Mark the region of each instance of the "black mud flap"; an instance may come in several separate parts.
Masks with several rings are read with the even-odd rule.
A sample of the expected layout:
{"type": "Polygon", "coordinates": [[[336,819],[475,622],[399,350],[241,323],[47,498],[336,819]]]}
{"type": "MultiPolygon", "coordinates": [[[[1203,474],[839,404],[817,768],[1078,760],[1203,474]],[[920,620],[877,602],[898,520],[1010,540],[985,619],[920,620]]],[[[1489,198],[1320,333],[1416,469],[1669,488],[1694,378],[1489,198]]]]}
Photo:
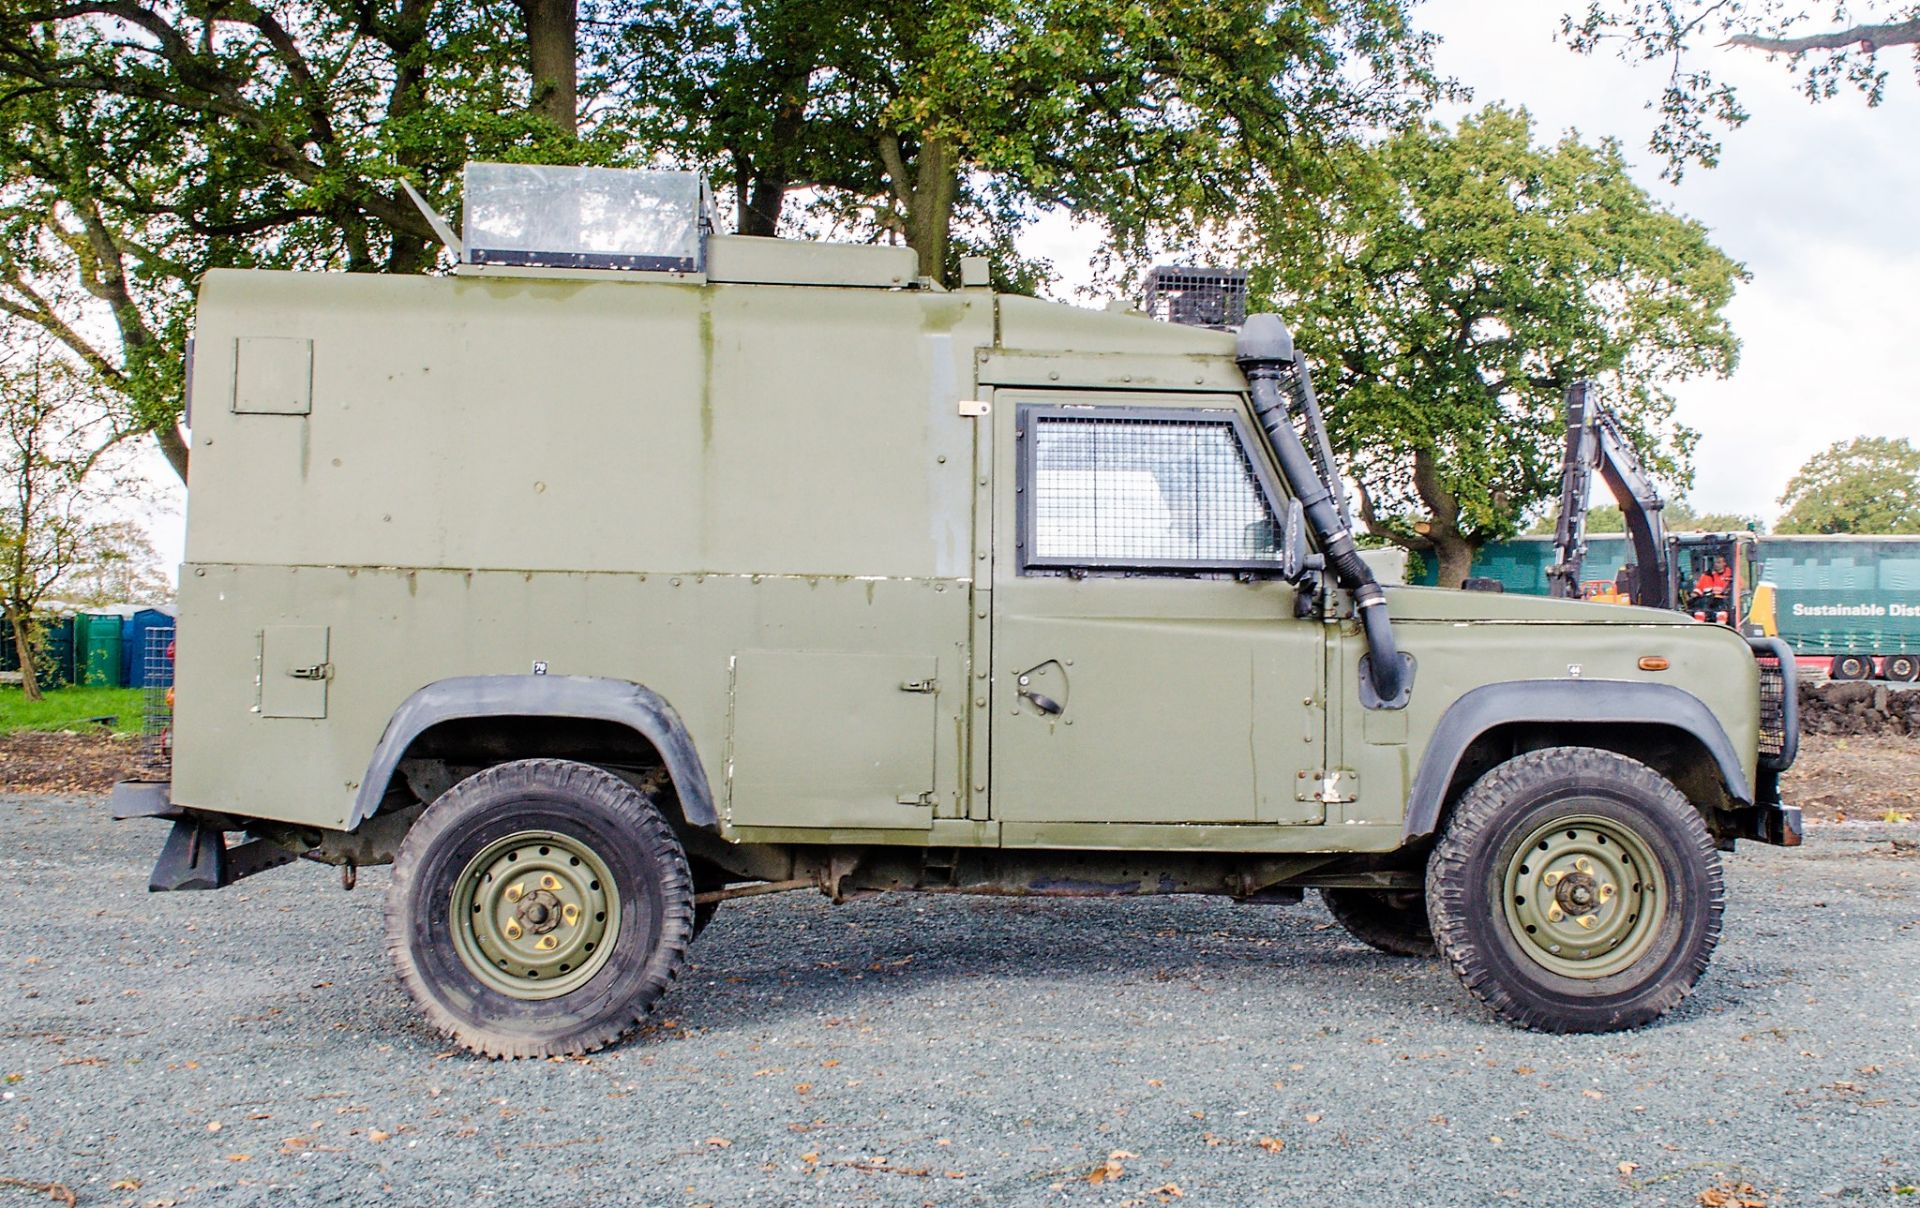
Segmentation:
{"type": "Polygon", "coordinates": [[[228,882],[226,853],[223,832],[187,817],[175,822],[152,873],[149,885],[150,892],[218,889],[228,882]]]}
{"type": "Polygon", "coordinates": [[[1731,812],[1734,825],[1729,837],[1752,840],[1778,846],[1798,846],[1802,844],[1804,831],[1803,816],[1800,808],[1773,803],[1744,807],[1731,812]]]}

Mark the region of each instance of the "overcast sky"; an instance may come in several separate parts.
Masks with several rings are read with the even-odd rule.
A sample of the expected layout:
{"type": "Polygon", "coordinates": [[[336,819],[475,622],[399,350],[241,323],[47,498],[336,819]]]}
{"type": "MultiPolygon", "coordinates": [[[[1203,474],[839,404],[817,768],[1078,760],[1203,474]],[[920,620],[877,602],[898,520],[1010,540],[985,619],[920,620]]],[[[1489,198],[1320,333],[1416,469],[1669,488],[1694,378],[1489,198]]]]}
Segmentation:
{"type": "MultiPolygon", "coordinates": [[[[1920,438],[1920,156],[1920,97],[1909,54],[1886,53],[1892,77],[1886,102],[1872,110],[1854,95],[1811,105],[1795,91],[1783,67],[1751,52],[1706,50],[1715,73],[1738,86],[1752,120],[1726,135],[1720,167],[1690,170],[1679,187],[1659,179],[1659,163],[1645,145],[1655,119],[1643,107],[1664,79],[1661,68],[1573,54],[1554,39],[1561,4],[1529,0],[1437,0],[1416,10],[1417,19],[1444,38],[1437,66],[1474,90],[1473,107],[1496,100],[1529,108],[1544,142],[1571,128],[1590,140],[1613,135],[1625,144],[1641,182],[1675,210],[1705,222],[1721,247],[1748,267],[1754,280],[1741,288],[1729,312],[1744,346],[1738,370],[1731,378],[1679,384],[1679,419],[1700,432],[1692,501],[1697,509],[1776,516],[1784,482],[1807,457],[1835,441],[1863,434],[1920,438]]],[[[1069,286],[1080,283],[1093,234],[1048,221],[1022,247],[1054,259],[1069,286]]],[[[167,488],[151,528],[169,565],[181,557],[180,491],[167,488]]],[[[161,465],[152,478],[163,484],[172,478],[161,465]]]]}

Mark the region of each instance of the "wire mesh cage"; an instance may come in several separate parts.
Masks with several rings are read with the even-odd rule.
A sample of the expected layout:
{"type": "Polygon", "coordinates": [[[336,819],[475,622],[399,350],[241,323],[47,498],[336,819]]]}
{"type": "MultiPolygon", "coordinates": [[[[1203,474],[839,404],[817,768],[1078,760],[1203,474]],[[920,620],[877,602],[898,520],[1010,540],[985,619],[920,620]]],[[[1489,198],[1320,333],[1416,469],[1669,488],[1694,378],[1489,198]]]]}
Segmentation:
{"type": "Polygon", "coordinates": [[[1274,519],[1269,503],[1230,420],[1158,414],[1146,417],[1029,413],[1023,426],[1028,524],[1022,539],[1029,565],[1201,569],[1262,568],[1277,560],[1274,519]]]}
{"type": "Polygon", "coordinates": [[[143,659],[144,679],[142,735],[136,776],[144,780],[164,780],[170,777],[173,702],[175,635],[174,627],[155,627],[147,629],[145,647],[138,656],[143,659]]]}
{"type": "Polygon", "coordinates": [[[1246,319],[1248,270],[1237,268],[1177,266],[1158,266],[1148,272],[1143,286],[1142,309],[1155,318],[1174,323],[1219,329],[1238,328],[1246,319]]]}
{"type": "Polygon", "coordinates": [[[1785,749],[1787,740],[1785,713],[1786,674],[1778,658],[1763,654],[1756,657],[1760,673],[1759,695],[1760,717],[1758,751],[1761,756],[1780,756],[1785,749]]]}

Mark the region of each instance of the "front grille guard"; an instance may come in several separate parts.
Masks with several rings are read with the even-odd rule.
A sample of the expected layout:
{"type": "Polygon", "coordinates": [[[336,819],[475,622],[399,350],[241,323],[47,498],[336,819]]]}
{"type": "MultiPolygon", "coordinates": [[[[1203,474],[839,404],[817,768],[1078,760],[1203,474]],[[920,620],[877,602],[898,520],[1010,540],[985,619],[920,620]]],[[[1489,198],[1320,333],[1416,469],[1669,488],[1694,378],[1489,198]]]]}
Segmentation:
{"type": "Polygon", "coordinates": [[[1759,704],[1760,714],[1758,760],[1760,768],[1777,773],[1785,771],[1796,759],[1800,736],[1795,656],[1784,641],[1776,637],[1749,637],[1748,642],[1753,651],[1760,670],[1759,704]]]}

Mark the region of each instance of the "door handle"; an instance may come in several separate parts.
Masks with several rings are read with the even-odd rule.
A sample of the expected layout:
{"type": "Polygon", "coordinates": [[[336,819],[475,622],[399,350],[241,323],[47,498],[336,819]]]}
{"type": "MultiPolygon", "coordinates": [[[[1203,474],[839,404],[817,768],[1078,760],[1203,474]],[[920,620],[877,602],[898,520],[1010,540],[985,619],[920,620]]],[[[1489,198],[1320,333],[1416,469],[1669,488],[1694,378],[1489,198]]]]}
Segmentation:
{"type": "Polygon", "coordinates": [[[1019,695],[1029,701],[1043,713],[1053,717],[1063,713],[1063,706],[1058,702],[1047,696],[1027,688],[1020,688],[1019,695]]]}

